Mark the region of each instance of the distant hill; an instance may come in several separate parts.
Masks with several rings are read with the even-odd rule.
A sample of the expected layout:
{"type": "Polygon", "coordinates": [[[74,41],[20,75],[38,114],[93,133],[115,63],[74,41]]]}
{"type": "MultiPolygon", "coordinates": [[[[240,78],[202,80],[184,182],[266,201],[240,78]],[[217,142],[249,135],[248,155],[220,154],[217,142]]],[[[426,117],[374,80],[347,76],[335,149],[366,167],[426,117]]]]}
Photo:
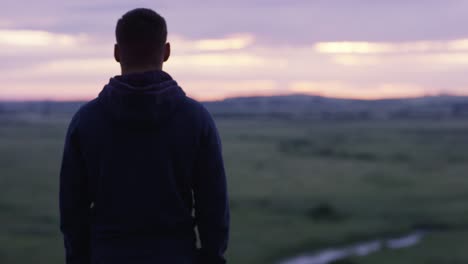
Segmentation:
{"type": "Polygon", "coordinates": [[[317,96],[297,95],[289,95],[285,96],[259,97],[232,98],[221,101],[204,103],[214,115],[229,117],[236,116],[271,116],[287,118],[300,118],[337,120],[348,119],[385,119],[408,118],[427,118],[434,119],[456,117],[468,117],[468,97],[450,96],[437,96],[403,99],[362,100],[329,98],[317,96]]]}
{"type": "MultiPolygon", "coordinates": [[[[283,96],[251,97],[230,98],[225,100],[212,102],[203,102],[214,116],[221,118],[237,118],[241,117],[260,118],[306,119],[325,120],[355,120],[378,119],[433,119],[456,118],[468,118],[468,97],[454,96],[436,96],[402,99],[364,100],[330,98],[317,96],[299,95],[287,95],[283,96]]],[[[30,114],[49,115],[71,115],[85,102],[34,101],[36,102],[0,102],[0,115],[30,114]]]]}

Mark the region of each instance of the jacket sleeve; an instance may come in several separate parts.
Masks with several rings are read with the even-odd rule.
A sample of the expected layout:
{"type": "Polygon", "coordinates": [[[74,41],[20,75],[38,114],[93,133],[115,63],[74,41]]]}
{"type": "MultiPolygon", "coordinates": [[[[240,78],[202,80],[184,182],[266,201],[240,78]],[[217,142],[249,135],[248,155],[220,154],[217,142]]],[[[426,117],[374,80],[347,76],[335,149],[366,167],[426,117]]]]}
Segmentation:
{"type": "Polygon", "coordinates": [[[199,154],[195,166],[194,190],[195,210],[195,217],[200,240],[201,247],[199,251],[199,263],[208,264],[217,264],[226,263],[224,256],[227,247],[229,236],[229,224],[230,220],[226,179],[221,149],[221,144],[217,129],[210,115],[206,111],[206,118],[207,124],[202,130],[199,154]]]}
{"type": "Polygon", "coordinates": [[[79,118],[79,114],[76,114],[72,120],[66,136],[62,162],[60,176],[60,192],[59,196],[60,218],[60,227],[64,237],[65,255],[67,264],[90,264],[90,223],[89,219],[90,215],[90,201],[87,188],[87,176],[84,162],[80,148],[77,130],[79,118]]]}

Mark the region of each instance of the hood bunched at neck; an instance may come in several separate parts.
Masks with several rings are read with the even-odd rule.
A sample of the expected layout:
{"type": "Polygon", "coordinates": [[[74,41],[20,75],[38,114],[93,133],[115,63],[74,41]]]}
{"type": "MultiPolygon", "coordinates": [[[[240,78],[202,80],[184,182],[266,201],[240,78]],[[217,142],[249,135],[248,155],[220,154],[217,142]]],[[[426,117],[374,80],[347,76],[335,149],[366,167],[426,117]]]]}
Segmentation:
{"type": "Polygon", "coordinates": [[[150,71],[152,72],[137,73],[113,77],[99,95],[99,100],[103,105],[112,122],[127,127],[134,127],[147,128],[156,127],[167,121],[177,108],[178,103],[185,97],[184,91],[171,76],[163,71],[150,71]]]}

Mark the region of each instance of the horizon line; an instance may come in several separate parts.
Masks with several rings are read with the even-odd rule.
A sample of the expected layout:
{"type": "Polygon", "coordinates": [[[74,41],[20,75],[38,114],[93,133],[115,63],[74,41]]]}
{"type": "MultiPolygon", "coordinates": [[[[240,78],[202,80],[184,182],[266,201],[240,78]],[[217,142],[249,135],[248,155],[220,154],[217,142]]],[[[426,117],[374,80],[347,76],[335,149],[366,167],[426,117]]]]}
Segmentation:
{"type": "MultiPolygon", "coordinates": [[[[234,99],[255,98],[287,97],[296,96],[311,97],[331,99],[344,100],[371,101],[394,100],[417,99],[427,98],[444,97],[457,97],[461,98],[466,97],[468,98],[468,94],[444,93],[429,94],[425,94],[414,96],[402,96],[400,97],[396,96],[392,97],[368,98],[351,97],[327,96],[318,94],[296,93],[286,93],[282,94],[262,95],[246,95],[230,96],[217,99],[209,99],[207,100],[194,98],[198,101],[202,103],[206,103],[221,102],[234,99]]],[[[88,98],[0,98],[0,103],[14,103],[55,102],[64,103],[71,102],[88,102],[98,97],[88,98]]]]}

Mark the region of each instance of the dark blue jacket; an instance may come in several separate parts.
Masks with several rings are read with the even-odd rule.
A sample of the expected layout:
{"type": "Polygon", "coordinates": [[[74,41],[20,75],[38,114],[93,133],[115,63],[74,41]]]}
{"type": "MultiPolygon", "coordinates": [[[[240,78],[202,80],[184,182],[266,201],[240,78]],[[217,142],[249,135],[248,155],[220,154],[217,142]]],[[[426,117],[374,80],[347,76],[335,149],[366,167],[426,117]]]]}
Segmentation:
{"type": "Polygon", "coordinates": [[[73,117],[67,133],[60,176],[60,205],[61,227],[64,236],[67,264],[96,264],[203,263],[225,263],[224,256],[228,241],[229,215],[226,181],[218,132],[210,115],[201,104],[185,96],[184,92],[168,74],[162,71],[119,76],[112,78],[96,99],[84,105],[73,117]],[[195,225],[198,229],[201,248],[196,250],[195,225]]]}

